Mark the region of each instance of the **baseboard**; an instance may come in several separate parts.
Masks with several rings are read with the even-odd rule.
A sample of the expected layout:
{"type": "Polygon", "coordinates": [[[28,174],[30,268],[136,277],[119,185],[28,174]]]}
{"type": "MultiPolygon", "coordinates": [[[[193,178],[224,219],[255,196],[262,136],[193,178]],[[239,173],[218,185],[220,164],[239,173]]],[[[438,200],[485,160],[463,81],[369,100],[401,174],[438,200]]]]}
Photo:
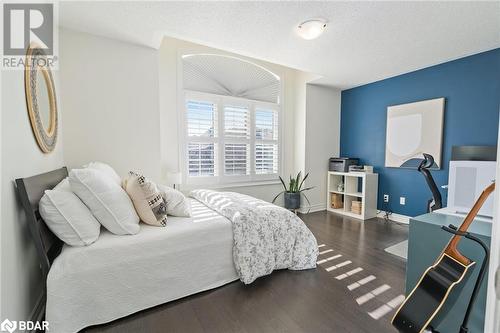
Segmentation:
{"type": "MultiPolygon", "coordinates": [[[[39,296],[30,314],[29,319],[30,321],[35,322],[40,322],[44,320],[45,312],[46,297],[44,292],[42,292],[39,296]]],[[[33,331],[29,330],[31,331],[24,331],[29,333],[33,332],[37,331],[33,331]]]]}
{"type": "Polygon", "coordinates": [[[301,207],[299,210],[300,213],[303,214],[311,213],[321,211],[326,210],[326,206],[325,202],[320,204],[311,205],[310,207],[301,207]]]}
{"type": "MultiPolygon", "coordinates": [[[[405,224],[409,224],[410,216],[402,215],[404,214],[391,213],[389,216],[389,220],[393,220],[392,221],[405,224]]],[[[377,213],[377,217],[384,218],[386,213],[385,211],[380,211],[377,213]]]]}

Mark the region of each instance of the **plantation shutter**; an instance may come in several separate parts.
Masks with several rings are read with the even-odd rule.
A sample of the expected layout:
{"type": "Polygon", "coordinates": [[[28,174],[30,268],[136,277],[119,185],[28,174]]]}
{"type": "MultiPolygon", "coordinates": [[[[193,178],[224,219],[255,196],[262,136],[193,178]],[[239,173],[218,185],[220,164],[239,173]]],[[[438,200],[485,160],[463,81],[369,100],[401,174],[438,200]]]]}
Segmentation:
{"type": "Polygon", "coordinates": [[[216,105],[211,102],[207,102],[188,100],[187,103],[187,131],[188,137],[215,137],[217,128],[217,118],[216,105]]]}
{"type": "Polygon", "coordinates": [[[224,148],[225,152],[225,158],[224,162],[225,166],[225,175],[248,175],[250,170],[249,169],[249,144],[233,143],[226,143],[224,148]]]}
{"type": "Polygon", "coordinates": [[[250,113],[248,107],[228,106],[224,106],[224,128],[225,132],[224,134],[225,138],[237,138],[250,139],[250,119],[249,115],[250,113]]]}
{"type": "Polygon", "coordinates": [[[278,137],[279,135],[278,130],[279,122],[277,110],[257,108],[255,112],[255,173],[260,175],[265,174],[277,174],[279,170],[279,146],[278,137]]]}
{"type": "Polygon", "coordinates": [[[246,106],[225,105],[224,110],[224,174],[228,176],[241,176],[250,174],[250,131],[251,121],[249,108],[246,106]]]}
{"type": "Polygon", "coordinates": [[[212,143],[188,143],[188,162],[189,176],[213,176],[216,174],[215,157],[215,145],[212,143]]]}
{"type": "Polygon", "coordinates": [[[227,97],[213,96],[206,94],[191,93],[186,93],[184,123],[185,143],[182,148],[185,158],[182,162],[187,183],[194,184],[217,184],[259,181],[276,180],[281,170],[280,116],[279,107],[269,103],[262,103],[227,97]]]}
{"type": "Polygon", "coordinates": [[[217,172],[216,165],[216,154],[217,148],[213,140],[217,135],[217,106],[214,102],[207,101],[186,100],[186,125],[188,141],[187,146],[187,153],[188,175],[192,177],[215,176],[217,172]]]}

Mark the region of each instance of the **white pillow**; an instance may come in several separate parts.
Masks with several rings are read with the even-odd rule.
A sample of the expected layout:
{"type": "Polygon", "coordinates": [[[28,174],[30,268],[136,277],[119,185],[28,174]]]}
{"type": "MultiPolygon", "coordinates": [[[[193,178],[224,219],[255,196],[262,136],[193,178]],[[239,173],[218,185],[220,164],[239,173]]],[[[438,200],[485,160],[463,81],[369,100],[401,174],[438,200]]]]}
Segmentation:
{"type": "Polygon", "coordinates": [[[135,208],[141,220],[145,223],[156,226],[166,226],[167,218],[166,203],[155,183],[154,183],[143,176],[131,171],[128,176],[123,182],[123,187],[132,200],[135,208]]]}
{"type": "Polygon", "coordinates": [[[73,193],[72,192],[69,181],[68,177],[66,177],[53,188],[53,190],[64,191],[69,192],[73,193]]]}
{"type": "Polygon", "coordinates": [[[111,232],[118,235],[135,234],[139,231],[139,218],[129,197],[125,191],[116,183],[100,171],[89,168],[83,169],[73,169],[69,175],[69,181],[73,192],[82,200],[92,213],[103,226],[111,232]]]}
{"type": "Polygon", "coordinates": [[[39,203],[39,210],[40,214],[50,230],[60,239],[67,244],[73,246],[83,246],[91,244],[96,241],[99,236],[101,226],[89,210],[75,194],[67,190],[69,186],[67,177],[52,190],[46,190],[39,203]]]}
{"type": "Polygon", "coordinates": [[[88,168],[98,170],[102,172],[112,179],[113,181],[119,185],[121,185],[121,178],[111,166],[107,164],[100,162],[91,162],[86,165],[84,165],[84,168],[88,168]]]}
{"type": "Polygon", "coordinates": [[[167,214],[169,215],[181,217],[191,217],[191,206],[189,200],[179,191],[170,187],[163,185],[158,185],[161,193],[166,202],[167,210],[167,214]]]}

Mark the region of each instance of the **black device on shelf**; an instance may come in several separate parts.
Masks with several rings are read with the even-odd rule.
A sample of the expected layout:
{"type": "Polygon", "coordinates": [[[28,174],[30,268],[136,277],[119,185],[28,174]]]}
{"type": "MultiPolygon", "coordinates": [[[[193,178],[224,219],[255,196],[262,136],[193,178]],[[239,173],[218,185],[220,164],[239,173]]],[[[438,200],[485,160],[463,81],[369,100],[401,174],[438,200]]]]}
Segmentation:
{"type": "Polygon", "coordinates": [[[496,161],[497,157],[497,146],[452,146],[452,151],[451,160],[454,161],[496,161]]]}
{"type": "Polygon", "coordinates": [[[438,188],[429,170],[434,164],[434,158],[429,154],[423,153],[424,158],[418,167],[418,171],[422,173],[431,191],[433,198],[429,200],[427,204],[427,212],[431,212],[438,209],[442,208],[442,198],[438,188]]]}
{"type": "Polygon", "coordinates": [[[329,159],[329,171],[344,172],[349,172],[349,166],[354,165],[358,165],[359,163],[359,159],[357,158],[339,157],[335,158],[333,157],[329,159]]]}

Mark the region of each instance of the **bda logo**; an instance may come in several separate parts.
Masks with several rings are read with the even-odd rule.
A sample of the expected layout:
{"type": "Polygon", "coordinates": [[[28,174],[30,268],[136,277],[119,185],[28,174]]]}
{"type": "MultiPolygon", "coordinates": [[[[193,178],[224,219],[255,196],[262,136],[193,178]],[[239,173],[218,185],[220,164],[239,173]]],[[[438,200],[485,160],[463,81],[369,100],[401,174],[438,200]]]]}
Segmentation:
{"type": "Polygon", "coordinates": [[[9,319],[5,319],[0,325],[0,330],[3,331],[9,331],[7,332],[12,333],[16,330],[17,326],[17,322],[15,321],[10,321],[9,319]]]}

